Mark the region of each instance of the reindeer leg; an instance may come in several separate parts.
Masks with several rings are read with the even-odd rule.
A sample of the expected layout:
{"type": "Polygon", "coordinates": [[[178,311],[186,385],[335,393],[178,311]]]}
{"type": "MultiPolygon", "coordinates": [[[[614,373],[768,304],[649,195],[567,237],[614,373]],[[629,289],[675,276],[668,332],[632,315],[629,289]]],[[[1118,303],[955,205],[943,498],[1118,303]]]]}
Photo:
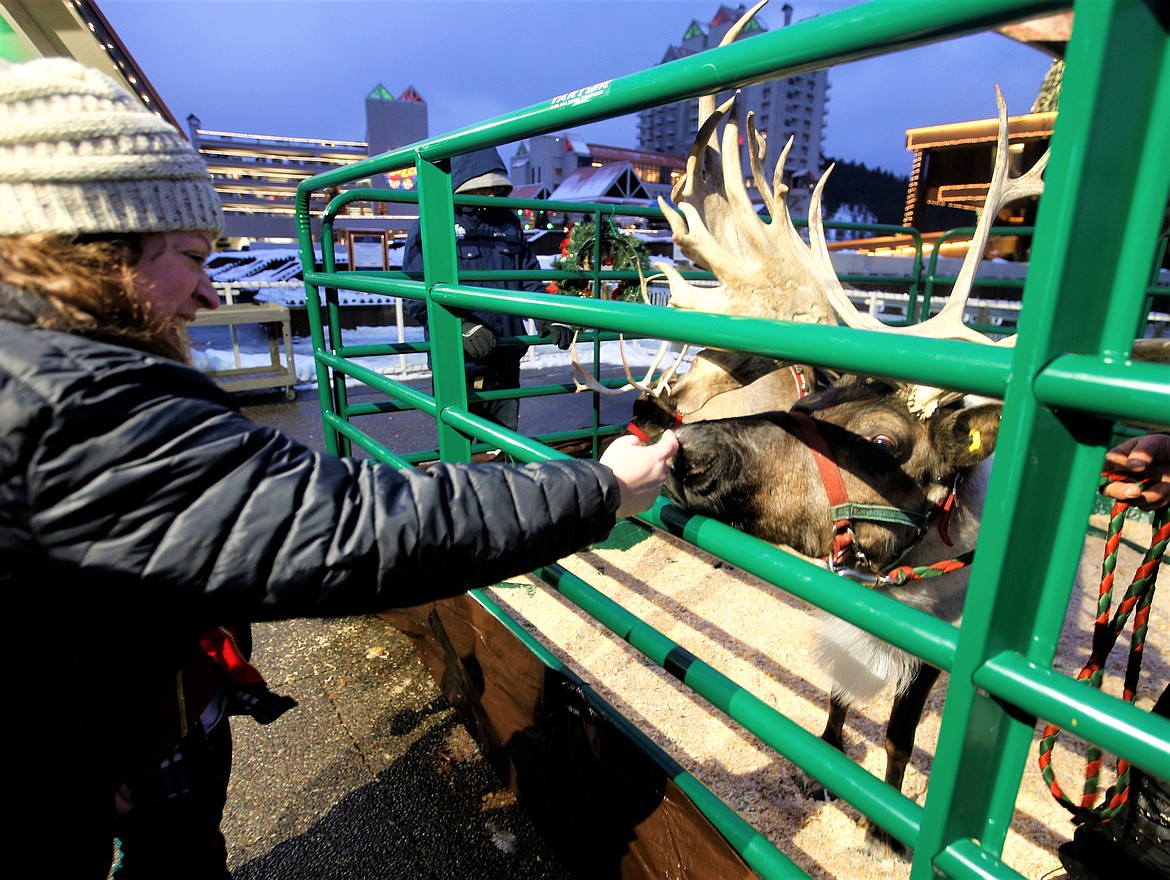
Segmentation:
{"type": "MultiPolygon", "coordinates": [[[[826,726],[821,736],[822,740],[844,753],[843,727],[849,707],[835,695],[831,695],[826,726]]],[[[794,779],[802,795],[808,798],[828,802],[836,799],[836,796],[815,779],[802,771],[798,771],[794,779]]]]}
{"type": "MultiPolygon", "coordinates": [[[[885,749],[887,757],[885,781],[900,792],[906,768],[910,759],[916,733],[924,708],[926,700],[940,674],[938,669],[922,663],[904,693],[894,699],[886,732],[885,749]]],[[[876,858],[905,858],[908,854],[905,847],[878,826],[863,819],[862,824],[866,825],[866,850],[876,858]]]]}

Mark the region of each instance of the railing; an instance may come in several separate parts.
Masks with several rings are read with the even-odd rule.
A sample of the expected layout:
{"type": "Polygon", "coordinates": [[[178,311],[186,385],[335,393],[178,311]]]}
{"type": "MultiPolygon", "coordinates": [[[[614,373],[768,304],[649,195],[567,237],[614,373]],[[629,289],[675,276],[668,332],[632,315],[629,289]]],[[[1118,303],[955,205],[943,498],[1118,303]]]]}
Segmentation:
{"type": "MultiPolygon", "coordinates": [[[[407,408],[430,410],[433,404],[421,402],[415,389],[362,368],[358,374],[347,361],[357,358],[416,352],[433,352],[435,378],[445,374],[445,364],[440,364],[442,345],[423,341],[352,346],[336,342],[323,362],[335,371],[330,385],[322,384],[319,371],[318,386],[332,392],[321,396],[329,450],[347,454],[352,442],[376,456],[382,453],[380,445],[353,427],[349,419],[365,415],[381,414],[407,408]],[[362,379],[392,399],[381,403],[349,405],[344,376],[362,379]]],[[[322,286],[330,340],[343,340],[337,291],[339,287],[372,293],[389,293],[421,300],[424,284],[399,271],[345,272],[334,286],[322,286]]],[[[601,221],[616,214],[663,219],[657,208],[516,199],[505,199],[455,195],[453,204],[509,206],[518,210],[539,209],[589,217],[600,228],[601,221]]],[[[565,271],[486,271],[461,274],[461,282],[530,280],[534,274],[547,281],[587,279],[597,291],[603,281],[637,280],[638,272],[602,270],[597,241],[592,273],[565,271]]],[[[353,201],[411,202],[419,199],[417,194],[382,190],[352,189],[334,198],[324,212],[322,231],[323,269],[335,275],[332,220],[353,201]]],[[[597,420],[598,401],[595,396],[593,428],[538,436],[530,439],[547,444],[590,438],[596,442],[624,431],[624,426],[604,426],[597,420]]],[[[531,446],[522,453],[514,444],[518,435],[501,435],[499,427],[482,421],[478,435],[487,442],[467,447],[468,454],[494,447],[525,457],[531,454],[531,446]]],[[[532,397],[571,393],[574,385],[562,384],[481,392],[478,397],[487,400],[509,397],[532,397]]],[[[594,347],[594,380],[609,387],[619,387],[625,380],[602,379],[598,345],[618,337],[615,333],[600,332],[586,335],[594,347]]],[[[442,431],[439,450],[417,450],[395,459],[408,464],[446,456],[442,431]]],[[[320,322],[320,301],[314,293],[306,296],[315,346],[325,347],[324,335],[318,344],[315,321],[320,322]]],[[[526,345],[538,340],[538,336],[500,339],[500,345],[526,345]]],[[[684,277],[711,278],[707,272],[684,272],[684,277]]],[[[462,346],[457,351],[462,376],[462,346]]],[[[562,304],[577,297],[556,297],[562,304]]],[[[467,441],[447,435],[446,441],[467,441]]],[[[437,401],[446,398],[436,391],[437,401]]],[[[436,335],[432,322],[432,340],[436,335]]]]}
{"type": "MultiPolygon", "coordinates": [[[[1005,401],[987,507],[997,513],[983,525],[962,627],[955,627],[852,584],[726,526],[660,502],[643,519],[950,672],[951,676],[925,805],[899,794],[696,658],[674,674],[784,755],[836,791],[914,851],[911,878],[1020,878],[1000,859],[1037,719],[1044,718],[1162,777],[1170,777],[1170,723],[1050,669],[1104,452],[1114,442],[1119,422],[1170,424],[1170,377],[1165,366],[1132,361],[1133,330],[1146,318],[1149,275],[1170,184],[1163,146],[1170,138],[1170,38],[1155,5],[1139,0],[1077,1],[1058,120],[1023,298],[1028,305],[1014,349],[884,336],[865,331],[679,312],[650,306],[481,289],[457,268],[450,216],[455,203],[480,204],[475,198],[454,196],[440,160],[457,154],[637,111],[652,106],[911,47],[1067,8],[1069,3],[1017,0],[916,4],[879,0],[601,84],[578,103],[556,99],[314,177],[297,190],[298,225],[308,300],[324,288],[332,341],[340,340],[334,291],[340,287],[427,301],[434,359],[433,397],[352,364],[363,351],[326,345],[317,307],[309,306],[323,419],[338,452],[353,441],[395,467],[409,464],[408,458],[377,446],[351,423],[342,378],[352,376],[387,394],[389,407],[410,406],[436,418],[440,456],[467,462],[476,437],[524,461],[558,456],[543,443],[508,432],[469,414],[456,307],[474,308],[794,360],[985,395],[1005,401]],[[427,266],[425,280],[313,267],[309,198],[326,188],[415,165],[427,266]]],[[[792,877],[804,873],[725,804],[680,770],[680,784],[761,877],[792,877]]],[[[678,646],[618,608],[555,565],[537,573],[662,665],[678,646]]],[[[321,221],[321,241],[330,246],[336,198],[321,221]]],[[[391,194],[370,192],[339,197],[393,200],[391,194]]]]}

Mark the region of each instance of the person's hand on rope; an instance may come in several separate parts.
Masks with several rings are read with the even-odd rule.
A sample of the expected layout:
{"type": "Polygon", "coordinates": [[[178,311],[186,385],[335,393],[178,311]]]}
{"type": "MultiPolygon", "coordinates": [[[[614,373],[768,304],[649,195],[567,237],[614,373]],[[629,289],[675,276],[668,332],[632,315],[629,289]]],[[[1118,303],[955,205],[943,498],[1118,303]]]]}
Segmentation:
{"type": "Polygon", "coordinates": [[[1106,453],[1104,472],[1122,474],[1133,477],[1133,481],[1112,480],[1101,489],[1103,494],[1115,500],[1126,502],[1142,510],[1153,510],[1170,505],[1170,434],[1152,433],[1126,441],[1106,453]]]}
{"type": "Polygon", "coordinates": [[[545,321],[540,323],[539,329],[542,336],[551,336],[553,341],[560,350],[567,350],[572,343],[575,334],[573,328],[569,325],[558,322],[549,322],[545,321]]]}
{"type": "Polygon", "coordinates": [[[462,335],[464,351],[470,357],[477,360],[482,360],[489,356],[495,349],[497,345],[497,339],[495,333],[489,328],[484,325],[468,319],[462,319],[462,335]]]}

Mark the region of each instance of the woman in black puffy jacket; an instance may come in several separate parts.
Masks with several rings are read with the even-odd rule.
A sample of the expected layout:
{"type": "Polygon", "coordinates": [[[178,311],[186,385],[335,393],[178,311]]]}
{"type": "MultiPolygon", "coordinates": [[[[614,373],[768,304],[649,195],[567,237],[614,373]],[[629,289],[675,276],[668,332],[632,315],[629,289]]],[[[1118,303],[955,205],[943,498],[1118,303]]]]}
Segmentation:
{"type": "MultiPolygon", "coordinates": [[[[244,417],[214,382],[182,363],[174,322],[215,303],[203,265],[222,226],[218,197],[197,154],[182,137],[111,80],[76,63],[53,59],[16,65],[0,61],[0,277],[0,591],[6,615],[10,663],[5,763],[9,803],[3,876],[105,877],[109,871],[117,792],[156,766],[150,720],[202,635],[221,624],[384,610],[458,594],[549,563],[605,536],[618,517],[646,510],[657,494],[675,447],[673,436],[648,449],[622,437],[600,461],[561,461],[527,465],[438,465],[424,473],[322,455],[244,417]]],[[[180,852],[173,877],[184,876],[180,852]]]]}

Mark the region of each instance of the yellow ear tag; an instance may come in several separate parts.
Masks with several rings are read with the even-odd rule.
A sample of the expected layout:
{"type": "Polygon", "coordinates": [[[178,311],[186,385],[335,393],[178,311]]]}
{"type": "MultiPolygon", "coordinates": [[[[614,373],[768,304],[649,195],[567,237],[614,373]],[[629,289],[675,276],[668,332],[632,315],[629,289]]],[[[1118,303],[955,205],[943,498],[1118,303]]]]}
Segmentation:
{"type": "Polygon", "coordinates": [[[979,450],[981,446],[981,432],[977,429],[972,429],[969,433],[970,442],[968,448],[968,452],[975,452],[979,450]]]}

